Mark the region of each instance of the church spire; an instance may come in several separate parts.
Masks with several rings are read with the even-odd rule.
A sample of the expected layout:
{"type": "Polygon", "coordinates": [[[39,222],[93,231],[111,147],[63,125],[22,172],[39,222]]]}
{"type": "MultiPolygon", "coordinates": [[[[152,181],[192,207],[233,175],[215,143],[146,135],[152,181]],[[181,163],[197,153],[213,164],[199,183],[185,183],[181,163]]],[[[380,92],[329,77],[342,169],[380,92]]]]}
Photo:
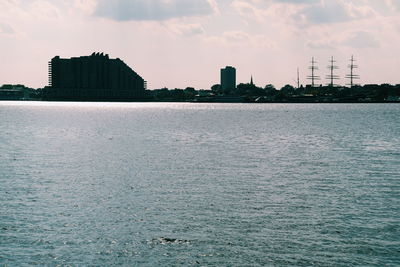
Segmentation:
{"type": "Polygon", "coordinates": [[[250,85],[254,85],[253,80],[252,74],[251,77],[250,85]]]}

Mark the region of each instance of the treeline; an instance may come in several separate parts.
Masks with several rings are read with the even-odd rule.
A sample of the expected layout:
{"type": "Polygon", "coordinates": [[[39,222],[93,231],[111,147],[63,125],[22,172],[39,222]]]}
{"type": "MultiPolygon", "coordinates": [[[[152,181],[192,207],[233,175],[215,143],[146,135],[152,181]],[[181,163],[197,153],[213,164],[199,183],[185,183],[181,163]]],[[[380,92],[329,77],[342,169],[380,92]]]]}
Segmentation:
{"type": "Polygon", "coordinates": [[[171,89],[166,88],[151,90],[146,90],[146,99],[150,101],[175,101],[179,102],[184,101],[192,101],[199,95],[200,91],[207,91],[205,90],[196,90],[192,87],[188,87],[185,89],[177,89],[179,88],[171,89]]]}
{"type": "MultiPolygon", "coordinates": [[[[263,87],[259,87],[250,83],[241,83],[234,89],[223,91],[219,84],[215,84],[208,90],[201,89],[197,90],[191,86],[184,89],[175,88],[171,89],[166,88],[151,90],[146,90],[145,97],[139,101],[179,102],[226,102],[267,103],[311,103],[315,102],[338,103],[363,102],[369,103],[396,102],[400,102],[400,84],[395,85],[385,84],[370,84],[362,86],[344,87],[321,86],[313,87],[309,85],[296,88],[290,85],[286,85],[278,90],[273,85],[269,84],[263,87]]],[[[9,99],[16,100],[42,100],[45,92],[45,89],[36,89],[28,88],[23,85],[4,85],[0,87],[0,100],[5,100],[9,99]]]]}
{"type": "Polygon", "coordinates": [[[223,97],[233,96],[237,97],[238,102],[257,102],[261,103],[276,102],[400,102],[400,85],[380,84],[382,85],[370,84],[362,86],[344,87],[323,86],[313,87],[309,85],[296,88],[290,85],[286,85],[279,90],[274,87],[273,85],[269,84],[264,87],[259,87],[253,84],[247,83],[248,84],[241,83],[236,88],[222,92],[220,85],[213,85],[210,90],[196,90],[190,86],[185,89],[174,89],[170,90],[166,88],[153,90],[147,90],[147,100],[152,101],[179,101],[216,102],[225,100],[223,97]]]}
{"type": "Polygon", "coordinates": [[[0,100],[35,100],[39,98],[40,98],[40,90],[35,90],[24,85],[20,84],[3,84],[0,88],[0,100]]]}

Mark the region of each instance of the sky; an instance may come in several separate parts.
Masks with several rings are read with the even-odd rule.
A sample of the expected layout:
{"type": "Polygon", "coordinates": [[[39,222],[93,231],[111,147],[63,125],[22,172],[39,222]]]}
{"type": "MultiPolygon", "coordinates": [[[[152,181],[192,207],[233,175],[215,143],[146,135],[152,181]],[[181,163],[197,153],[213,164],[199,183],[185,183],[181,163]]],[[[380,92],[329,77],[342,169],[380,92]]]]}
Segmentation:
{"type": "Polygon", "coordinates": [[[312,57],[316,59],[321,83],[327,83],[329,59],[333,56],[339,69],[335,73],[342,78],[337,82],[343,85],[347,83],[348,65],[352,54],[357,61],[360,84],[379,83],[400,84],[400,0],[46,0],[0,0],[0,84],[24,84],[29,87],[40,88],[48,84],[48,61],[56,55],[65,58],[88,55],[94,52],[105,52],[112,58],[120,58],[147,81],[149,89],[194,87],[198,89],[208,89],[220,80],[220,69],[226,66],[234,66],[237,70],[237,83],[248,83],[252,75],[255,85],[262,86],[272,84],[279,88],[286,84],[296,85],[298,67],[300,72],[300,84],[310,84],[306,77],[310,74],[308,68],[312,57]]]}

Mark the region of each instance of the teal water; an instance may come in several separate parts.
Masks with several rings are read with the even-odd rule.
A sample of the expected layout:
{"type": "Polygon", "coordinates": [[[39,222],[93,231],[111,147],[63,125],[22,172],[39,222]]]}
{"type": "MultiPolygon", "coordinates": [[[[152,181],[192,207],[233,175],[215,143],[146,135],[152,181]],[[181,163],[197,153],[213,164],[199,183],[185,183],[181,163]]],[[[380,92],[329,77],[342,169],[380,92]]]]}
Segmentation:
{"type": "Polygon", "coordinates": [[[138,266],[400,266],[400,104],[200,104],[158,103],[84,103],[0,102],[0,266],[42,265],[103,266],[117,265],[138,266]]]}

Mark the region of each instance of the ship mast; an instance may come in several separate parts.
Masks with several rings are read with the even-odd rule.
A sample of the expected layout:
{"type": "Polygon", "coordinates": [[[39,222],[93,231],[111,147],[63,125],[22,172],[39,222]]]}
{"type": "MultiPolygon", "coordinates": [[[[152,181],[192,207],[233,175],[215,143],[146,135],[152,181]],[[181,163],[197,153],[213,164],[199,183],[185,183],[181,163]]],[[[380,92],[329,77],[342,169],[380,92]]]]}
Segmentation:
{"type": "Polygon", "coordinates": [[[354,82],[355,79],[360,79],[359,75],[355,74],[354,73],[354,69],[358,68],[358,65],[355,65],[354,62],[356,61],[352,55],[351,59],[350,60],[350,65],[349,63],[348,67],[350,70],[350,74],[346,75],[346,78],[350,79],[350,83],[347,85],[351,85],[349,86],[352,87],[355,85],[354,82]]]}
{"type": "Polygon", "coordinates": [[[335,61],[332,55],[330,62],[330,63],[331,64],[326,67],[330,70],[330,74],[326,76],[329,82],[328,85],[332,87],[335,86],[334,81],[335,80],[339,80],[339,76],[334,74],[334,70],[335,70],[339,69],[339,67],[335,65],[335,61]]]}
{"type": "Polygon", "coordinates": [[[311,83],[312,87],[315,87],[315,82],[316,80],[320,80],[320,77],[315,74],[315,71],[319,69],[318,68],[315,64],[317,63],[314,59],[314,57],[312,57],[311,66],[309,68],[311,71],[311,75],[306,77],[308,78],[307,79],[311,80],[311,83]]]}

